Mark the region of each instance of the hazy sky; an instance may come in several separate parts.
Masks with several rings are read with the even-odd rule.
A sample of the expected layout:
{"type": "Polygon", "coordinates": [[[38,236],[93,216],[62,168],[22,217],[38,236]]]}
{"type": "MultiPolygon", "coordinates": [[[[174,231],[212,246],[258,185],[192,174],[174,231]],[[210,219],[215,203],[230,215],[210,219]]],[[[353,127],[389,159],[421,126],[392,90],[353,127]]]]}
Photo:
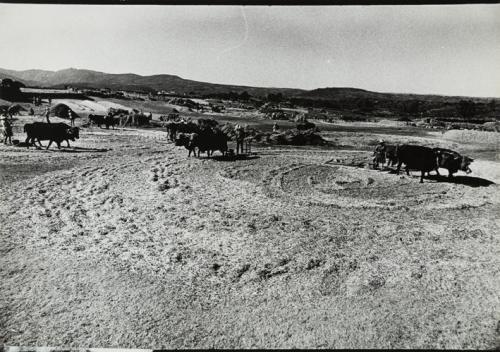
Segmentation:
{"type": "Polygon", "coordinates": [[[34,68],[57,70],[70,67],[83,68],[113,73],[136,73],[144,75],[167,73],[195,80],[219,83],[260,86],[289,87],[310,89],[325,87],[353,87],[385,92],[426,93],[500,97],[500,5],[380,6],[149,6],[117,6],[0,4],[0,67],[17,70],[34,68]]]}

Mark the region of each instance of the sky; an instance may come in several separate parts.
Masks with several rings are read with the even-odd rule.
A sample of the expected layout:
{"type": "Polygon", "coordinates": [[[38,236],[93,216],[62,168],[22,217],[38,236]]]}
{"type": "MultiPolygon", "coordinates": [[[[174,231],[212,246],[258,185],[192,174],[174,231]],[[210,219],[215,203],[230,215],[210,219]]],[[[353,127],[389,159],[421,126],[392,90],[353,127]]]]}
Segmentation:
{"type": "Polygon", "coordinates": [[[34,69],[58,70],[71,67],[114,73],[135,73],[143,75],[172,74],[183,78],[215,83],[270,87],[283,87],[309,89],[329,87],[351,87],[383,92],[500,97],[500,4],[389,6],[163,6],[0,4],[0,67],[17,70],[34,69]]]}

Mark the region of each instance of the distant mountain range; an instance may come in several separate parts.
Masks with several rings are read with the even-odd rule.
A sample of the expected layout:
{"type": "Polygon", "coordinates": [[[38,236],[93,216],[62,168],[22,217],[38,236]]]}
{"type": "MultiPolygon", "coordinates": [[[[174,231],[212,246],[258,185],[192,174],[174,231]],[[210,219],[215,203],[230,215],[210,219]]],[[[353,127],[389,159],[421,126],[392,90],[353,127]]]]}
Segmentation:
{"type": "MultiPolygon", "coordinates": [[[[142,91],[147,92],[164,90],[196,95],[200,95],[235,92],[240,94],[245,91],[251,95],[264,97],[270,94],[280,93],[287,97],[292,97],[315,100],[324,100],[355,99],[364,98],[378,100],[410,100],[415,99],[438,102],[455,102],[465,97],[455,97],[435,95],[380,93],[354,88],[322,88],[311,90],[284,88],[271,88],[216,84],[185,79],[174,75],[163,74],[148,76],[143,76],[129,73],[125,74],[112,74],[89,70],[72,68],[55,71],[39,70],[35,69],[22,71],[4,69],[0,68],[0,78],[8,78],[19,81],[31,87],[61,88],[68,85],[79,88],[109,88],[115,90],[142,91]]],[[[484,100],[488,98],[475,98],[474,100],[484,100]]]]}

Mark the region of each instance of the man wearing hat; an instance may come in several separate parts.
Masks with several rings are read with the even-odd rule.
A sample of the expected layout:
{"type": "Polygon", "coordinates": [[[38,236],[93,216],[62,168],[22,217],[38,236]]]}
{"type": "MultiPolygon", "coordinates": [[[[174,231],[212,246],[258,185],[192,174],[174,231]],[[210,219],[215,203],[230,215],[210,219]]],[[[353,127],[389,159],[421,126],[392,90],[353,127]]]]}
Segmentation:
{"type": "Polygon", "coordinates": [[[386,160],[385,159],[385,155],[386,147],[384,139],[380,139],[378,144],[375,149],[374,154],[373,163],[373,167],[374,169],[378,169],[379,163],[380,163],[384,164],[386,160]]]}

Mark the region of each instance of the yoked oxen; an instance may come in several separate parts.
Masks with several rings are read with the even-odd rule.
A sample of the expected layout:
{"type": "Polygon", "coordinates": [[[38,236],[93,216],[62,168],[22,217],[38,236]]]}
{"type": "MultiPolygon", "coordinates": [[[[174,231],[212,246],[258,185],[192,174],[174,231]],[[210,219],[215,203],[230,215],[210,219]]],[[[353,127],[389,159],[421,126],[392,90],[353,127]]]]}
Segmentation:
{"type": "Polygon", "coordinates": [[[405,165],[407,175],[409,175],[409,169],[421,171],[420,183],[423,183],[424,174],[434,170],[435,172],[439,165],[437,153],[432,149],[427,147],[415,145],[402,145],[397,148],[397,153],[398,163],[396,172],[398,175],[402,164],[404,163],[405,165]]]}
{"type": "MultiPolygon", "coordinates": [[[[472,172],[469,166],[473,161],[473,159],[469,157],[460,155],[460,154],[452,150],[441,148],[433,148],[433,150],[436,154],[438,159],[438,167],[447,169],[449,173],[447,177],[452,178],[453,174],[460,170],[465,172],[468,174],[472,172]]],[[[438,170],[435,171],[439,174],[438,170]]]]}
{"type": "Polygon", "coordinates": [[[38,141],[39,145],[42,146],[40,140],[48,140],[50,141],[46,149],[49,149],[52,142],[56,142],[59,150],[62,141],[66,140],[69,148],[70,147],[69,140],[74,141],[79,138],[79,127],[72,127],[63,123],[54,123],[34,122],[36,123],[24,124],[24,130],[27,135],[26,142],[28,149],[31,144],[35,145],[35,141],[38,141]]]}
{"type": "Polygon", "coordinates": [[[205,128],[196,133],[179,133],[175,140],[175,146],[184,146],[188,151],[188,157],[192,154],[199,157],[201,152],[202,153],[206,152],[208,157],[212,155],[214,151],[219,150],[224,156],[228,149],[227,144],[227,137],[221,130],[217,129],[205,128]]]}
{"type": "Polygon", "coordinates": [[[88,118],[91,124],[97,125],[100,129],[104,124],[108,130],[110,125],[113,129],[115,129],[115,125],[119,125],[119,119],[117,119],[110,115],[105,116],[103,115],[97,115],[89,114],[88,118]]]}
{"type": "Polygon", "coordinates": [[[90,114],[88,117],[90,123],[93,124],[97,125],[100,129],[102,127],[100,126],[106,123],[104,115],[98,115],[90,114]]]}
{"type": "Polygon", "coordinates": [[[171,122],[166,124],[166,128],[168,135],[168,136],[171,141],[175,141],[177,133],[184,133],[188,134],[195,133],[199,133],[200,129],[198,125],[192,122],[171,122]]]}

